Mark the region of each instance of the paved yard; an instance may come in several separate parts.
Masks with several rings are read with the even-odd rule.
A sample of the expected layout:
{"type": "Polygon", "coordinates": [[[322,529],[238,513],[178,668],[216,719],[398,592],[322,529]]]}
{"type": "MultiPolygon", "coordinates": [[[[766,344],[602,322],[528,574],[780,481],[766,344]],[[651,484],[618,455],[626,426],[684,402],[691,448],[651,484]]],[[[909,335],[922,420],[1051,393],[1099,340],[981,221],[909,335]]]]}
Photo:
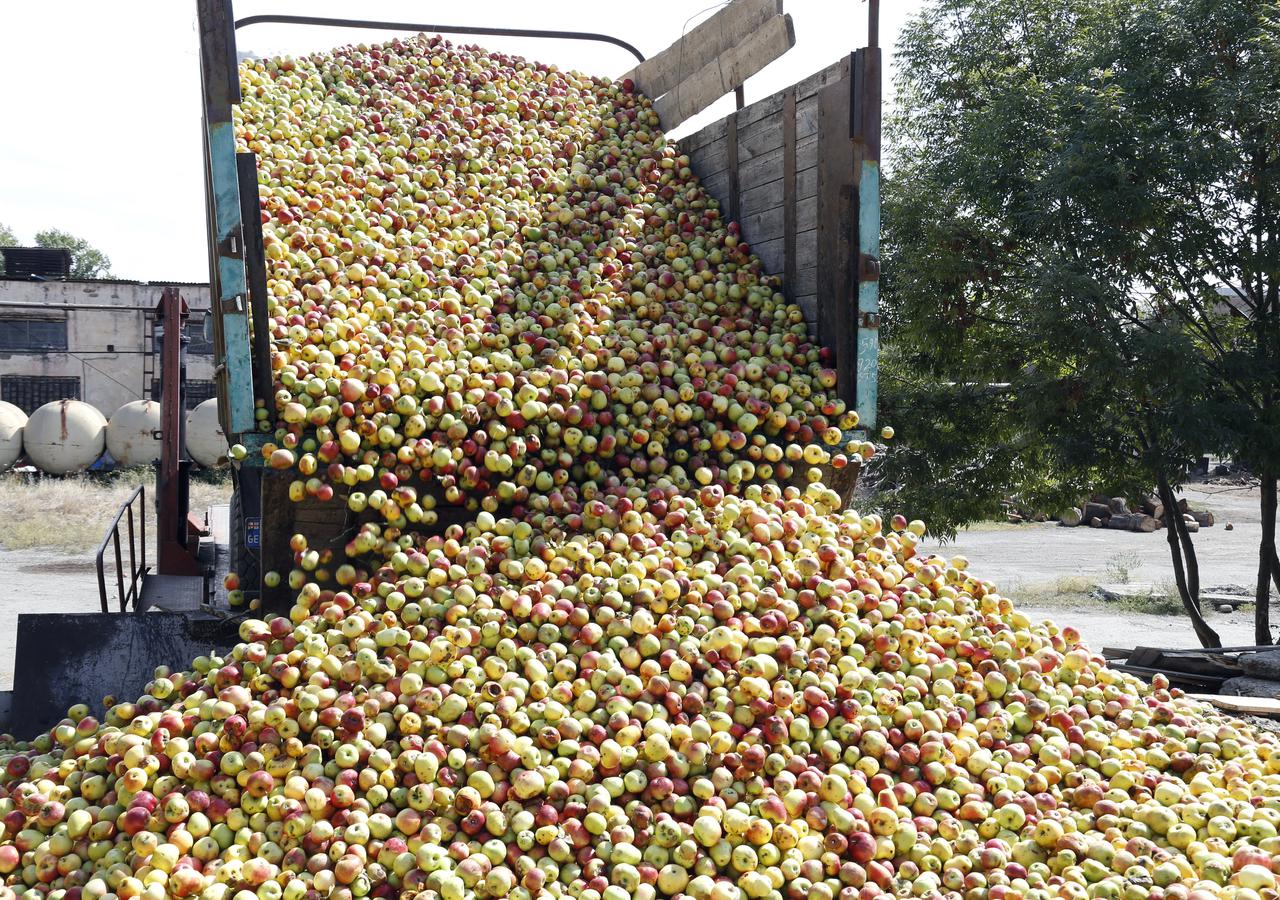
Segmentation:
{"type": "MultiPolygon", "coordinates": [[[[1151,583],[1160,591],[1174,598],[1172,569],[1165,531],[1146,534],[1041,523],[1016,525],[983,524],[960,533],[954,543],[940,546],[927,542],[926,547],[949,556],[959,554],[968,558],[973,571],[994,581],[1027,612],[1077,627],[1093,646],[1198,646],[1195,638],[1181,613],[1154,614],[1089,598],[1095,584],[1123,581],[1151,583]]],[[[1256,574],[1260,530],[1257,488],[1204,485],[1185,492],[1193,508],[1212,510],[1218,522],[1194,535],[1203,589],[1237,584],[1252,589],[1256,574]],[[1234,530],[1226,531],[1225,522],[1232,522],[1234,530]]],[[[1225,644],[1253,644],[1252,606],[1229,614],[1206,612],[1211,625],[1218,630],[1225,644]]],[[[1280,624],[1280,609],[1273,609],[1272,621],[1280,624]]]]}

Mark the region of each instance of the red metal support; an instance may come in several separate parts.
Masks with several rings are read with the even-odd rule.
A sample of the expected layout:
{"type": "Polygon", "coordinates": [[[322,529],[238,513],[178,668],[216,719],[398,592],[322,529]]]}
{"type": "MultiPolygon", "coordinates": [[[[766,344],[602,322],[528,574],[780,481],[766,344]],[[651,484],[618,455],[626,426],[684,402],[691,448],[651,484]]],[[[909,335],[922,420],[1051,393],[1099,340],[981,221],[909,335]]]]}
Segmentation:
{"type": "Polygon", "coordinates": [[[185,458],[185,387],[184,330],[189,311],[176,287],[164,288],[157,312],[157,322],[163,329],[160,375],[161,389],[161,449],[157,477],[157,573],[163,575],[203,575],[203,569],[191,545],[188,527],[188,489],[187,472],[191,462],[185,458]]]}

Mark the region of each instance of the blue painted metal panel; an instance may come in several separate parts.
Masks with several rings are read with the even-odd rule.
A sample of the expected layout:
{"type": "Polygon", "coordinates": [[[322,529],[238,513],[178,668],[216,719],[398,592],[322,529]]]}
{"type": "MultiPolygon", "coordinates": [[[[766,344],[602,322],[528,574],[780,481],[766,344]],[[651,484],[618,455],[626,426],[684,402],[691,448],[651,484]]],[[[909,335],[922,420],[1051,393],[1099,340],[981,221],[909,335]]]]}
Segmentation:
{"type": "Polygon", "coordinates": [[[237,434],[254,431],[254,384],[248,322],[249,313],[243,247],[238,247],[234,256],[228,244],[229,240],[241,241],[241,215],[234,131],[232,122],[209,122],[208,140],[218,257],[218,297],[214,298],[220,311],[225,355],[222,361],[227,374],[227,393],[230,429],[237,434]]]}
{"type": "MultiPolygon", "coordinates": [[[[858,287],[857,378],[856,398],[859,421],[866,429],[874,429],[876,423],[879,339],[879,279],[860,280],[858,287]]],[[[859,191],[859,253],[874,259],[879,260],[880,216],[880,175],[878,161],[863,160],[859,191]]]]}

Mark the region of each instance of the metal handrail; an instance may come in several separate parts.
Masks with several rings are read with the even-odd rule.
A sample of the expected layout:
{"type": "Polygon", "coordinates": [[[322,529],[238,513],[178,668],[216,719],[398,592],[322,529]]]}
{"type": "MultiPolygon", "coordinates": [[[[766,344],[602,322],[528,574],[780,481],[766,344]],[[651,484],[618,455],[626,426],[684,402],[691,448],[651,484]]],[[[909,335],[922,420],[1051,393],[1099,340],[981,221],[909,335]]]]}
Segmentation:
{"type": "Polygon", "coordinates": [[[116,582],[119,611],[124,612],[131,604],[136,610],[139,598],[141,582],[147,570],[146,557],[145,513],[145,485],[140,484],[123,504],[115,516],[96,554],[96,565],[102,613],[109,613],[104,559],[109,543],[114,550],[116,582]],[[127,521],[129,553],[129,586],[126,592],[120,533],[120,522],[127,512],[127,521]],[[135,537],[134,514],[135,501],[138,507],[138,529],[135,537]]]}
{"type": "Polygon", "coordinates": [[[569,31],[469,26],[452,26],[293,15],[256,15],[235,20],[235,30],[255,24],[293,24],[436,33],[577,40],[609,43],[631,52],[640,62],[645,62],[645,56],[629,42],[605,34],[569,31]]]}

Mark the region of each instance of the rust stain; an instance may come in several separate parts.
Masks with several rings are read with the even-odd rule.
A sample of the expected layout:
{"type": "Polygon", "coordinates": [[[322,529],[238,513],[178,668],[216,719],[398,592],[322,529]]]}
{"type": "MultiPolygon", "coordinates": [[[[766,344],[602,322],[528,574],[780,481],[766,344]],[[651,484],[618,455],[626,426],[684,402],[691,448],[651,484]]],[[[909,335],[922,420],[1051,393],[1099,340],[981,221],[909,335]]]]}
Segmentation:
{"type": "Polygon", "coordinates": [[[61,440],[66,441],[69,435],[67,419],[67,410],[68,400],[62,400],[59,405],[60,407],[61,429],[61,440]]]}

